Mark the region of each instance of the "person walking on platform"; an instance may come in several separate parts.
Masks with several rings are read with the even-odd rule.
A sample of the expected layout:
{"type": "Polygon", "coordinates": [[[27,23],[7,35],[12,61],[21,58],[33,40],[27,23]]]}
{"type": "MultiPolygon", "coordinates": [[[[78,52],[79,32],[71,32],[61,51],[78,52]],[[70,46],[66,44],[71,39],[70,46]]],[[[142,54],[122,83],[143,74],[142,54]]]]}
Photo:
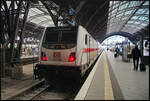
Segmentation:
{"type": "Polygon", "coordinates": [[[133,47],[132,54],[133,60],[134,70],[138,70],[139,59],[141,56],[140,49],[139,51],[137,44],[134,49],[133,47]]]}
{"type": "Polygon", "coordinates": [[[119,51],[120,51],[118,47],[115,49],[115,57],[119,56],[119,51]]]}

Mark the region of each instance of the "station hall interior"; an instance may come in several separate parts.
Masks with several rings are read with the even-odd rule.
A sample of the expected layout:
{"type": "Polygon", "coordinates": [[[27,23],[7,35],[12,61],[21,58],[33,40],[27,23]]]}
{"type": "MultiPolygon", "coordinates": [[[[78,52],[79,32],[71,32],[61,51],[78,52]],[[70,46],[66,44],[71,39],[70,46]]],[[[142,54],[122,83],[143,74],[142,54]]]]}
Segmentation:
{"type": "MultiPolygon", "coordinates": [[[[44,55],[48,54],[40,51],[43,50],[53,49],[59,50],[68,49],[66,53],[75,49],[68,50],[75,44],[69,46],[69,41],[65,40],[75,40],[67,37],[63,39],[67,42],[63,45],[60,45],[61,48],[51,48],[50,46],[42,47],[45,38],[46,28],[52,28],[52,30],[64,28],[73,28],[77,26],[78,30],[76,33],[81,34],[82,31],[88,33],[89,39],[85,35],[85,45],[89,44],[90,47],[83,47],[83,53],[87,54],[87,62],[92,58],[92,63],[88,63],[81,67],[85,68],[88,67],[91,69],[86,70],[84,75],[87,76],[80,85],[80,89],[67,93],[62,93],[47,95],[51,93],[44,94],[41,100],[48,98],[48,100],[56,99],[87,100],[149,100],[149,43],[150,39],[149,34],[149,0],[1,0],[1,8],[0,27],[1,31],[0,36],[0,62],[1,100],[24,99],[32,100],[31,96],[21,97],[20,96],[27,94],[29,90],[35,86],[42,86],[44,79],[40,80],[36,79],[36,76],[41,77],[40,70],[42,61],[49,61],[51,58],[45,57],[41,57],[43,53],[44,55]],[[133,49],[137,46],[140,52],[140,57],[138,61],[138,70],[134,71],[133,49]],[[145,67],[145,71],[141,71],[141,64],[145,67]],[[93,41],[97,43],[97,47],[94,46],[95,44],[90,45],[93,41]],[[81,25],[84,29],[80,32],[81,25]],[[116,53],[116,48],[120,51],[116,53]],[[86,40],[93,40],[88,42],[86,40]],[[38,73],[36,66],[38,66],[38,73]]],[[[71,52],[68,58],[73,57],[73,61],[77,61],[74,63],[82,63],[85,59],[79,62],[78,61],[80,56],[72,57],[79,53],[71,52]]],[[[58,34],[58,41],[61,42],[63,33],[58,34]]],[[[57,52],[53,52],[57,55],[65,56],[57,52]]],[[[77,43],[81,37],[76,39],[77,43]]],[[[64,85],[65,90],[69,88],[64,85]]],[[[55,61],[59,61],[62,59],[57,59],[55,61]]],[[[85,57],[82,54],[81,58],[85,57]]],[[[80,39],[82,43],[84,40],[80,39]]],[[[50,39],[53,40],[54,36],[50,39]]]]}

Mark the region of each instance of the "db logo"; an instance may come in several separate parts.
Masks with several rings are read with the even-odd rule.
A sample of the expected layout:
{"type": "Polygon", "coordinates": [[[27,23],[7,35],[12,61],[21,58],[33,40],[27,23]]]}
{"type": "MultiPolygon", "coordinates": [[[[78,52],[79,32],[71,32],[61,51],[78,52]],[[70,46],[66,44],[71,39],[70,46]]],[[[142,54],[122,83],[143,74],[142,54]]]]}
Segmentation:
{"type": "Polygon", "coordinates": [[[53,57],[60,57],[60,52],[54,52],[53,57]]]}

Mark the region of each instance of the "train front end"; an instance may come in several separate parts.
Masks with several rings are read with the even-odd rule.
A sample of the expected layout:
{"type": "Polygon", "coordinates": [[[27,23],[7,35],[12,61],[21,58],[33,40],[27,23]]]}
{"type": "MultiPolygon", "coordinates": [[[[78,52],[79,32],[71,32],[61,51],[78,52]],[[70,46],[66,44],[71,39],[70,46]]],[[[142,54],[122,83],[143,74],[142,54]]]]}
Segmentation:
{"type": "Polygon", "coordinates": [[[34,71],[35,77],[41,79],[39,78],[53,79],[57,76],[59,75],[72,78],[77,77],[80,75],[80,70],[79,66],[76,65],[76,60],[77,56],[76,52],[77,44],[77,37],[78,27],[48,27],[45,32],[43,37],[42,40],[39,56],[39,62],[35,67],[34,71]]]}

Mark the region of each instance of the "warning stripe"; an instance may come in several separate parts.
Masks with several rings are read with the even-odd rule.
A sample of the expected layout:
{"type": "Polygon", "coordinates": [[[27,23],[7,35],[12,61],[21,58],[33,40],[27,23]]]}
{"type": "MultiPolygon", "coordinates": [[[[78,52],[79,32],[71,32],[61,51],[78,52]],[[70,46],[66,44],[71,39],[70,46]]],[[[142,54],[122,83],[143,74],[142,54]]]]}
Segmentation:
{"type": "Polygon", "coordinates": [[[83,53],[92,52],[92,51],[96,51],[100,48],[84,48],[83,51],[83,53]]]}
{"type": "Polygon", "coordinates": [[[104,63],[104,68],[105,66],[104,71],[105,83],[104,81],[105,85],[104,98],[104,100],[114,100],[114,96],[113,92],[112,85],[110,78],[109,71],[108,63],[106,58],[106,54],[105,52],[104,63]]]}

